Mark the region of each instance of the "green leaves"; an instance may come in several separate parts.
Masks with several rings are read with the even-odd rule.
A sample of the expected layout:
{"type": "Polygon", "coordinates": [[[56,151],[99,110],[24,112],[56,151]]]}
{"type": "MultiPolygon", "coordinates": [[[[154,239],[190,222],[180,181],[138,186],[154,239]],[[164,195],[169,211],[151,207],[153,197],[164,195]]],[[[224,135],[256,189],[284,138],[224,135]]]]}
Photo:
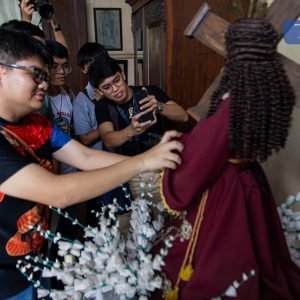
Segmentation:
{"type": "Polygon", "coordinates": [[[241,0],[232,0],[232,6],[234,10],[234,11],[239,18],[241,18],[245,16],[245,13],[244,8],[242,4],[241,0]]]}
{"type": "Polygon", "coordinates": [[[267,9],[268,5],[267,0],[261,0],[257,2],[256,6],[253,17],[265,17],[267,12],[267,9]]]}
{"type": "Polygon", "coordinates": [[[247,0],[245,6],[246,7],[248,7],[248,11],[247,16],[243,5],[244,1],[240,0],[232,0],[231,3],[234,12],[237,16],[239,18],[246,17],[244,16],[251,17],[265,17],[266,15],[267,8],[268,4],[267,5],[267,0],[247,0]]]}

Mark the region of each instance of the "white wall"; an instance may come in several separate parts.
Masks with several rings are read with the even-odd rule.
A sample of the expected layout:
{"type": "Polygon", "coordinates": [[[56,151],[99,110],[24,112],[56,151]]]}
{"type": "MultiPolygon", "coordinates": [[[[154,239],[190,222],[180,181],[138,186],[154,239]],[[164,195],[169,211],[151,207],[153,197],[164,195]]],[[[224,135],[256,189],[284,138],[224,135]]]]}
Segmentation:
{"type": "Polygon", "coordinates": [[[0,0],[1,2],[0,7],[1,5],[0,16],[0,24],[12,19],[19,19],[21,18],[20,11],[18,7],[18,0],[0,0]]]}
{"type": "MultiPolygon", "coordinates": [[[[295,106],[293,113],[293,119],[289,134],[288,140],[285,148],[273,156],[263,165],[270,183],[275,198],[278,203],[284,202],[289,195],[296,195],[300,190],[300,109],[295,106]]],[[[282,40],[279,45],[278,50],[280,53],[300,64],[300,45],[294,45],[286,44],[284,40],[282,40]]],[[[270,4],[273,1],[269,1],[270,4]]]]}
{"type": "Polygon", "coordinates": [[[126,4],[124,0],[86,0],[87,15],[88,25],[87,23],[88,31],[88,37],[90,42],[94,42],[96,40],[95,35],[94,15],[93,8],[121,8],[122,20],[123,51],[109,51],[109,55],[115,59],[128,60],[128,76],[127,81],[129,85],[134,85],[134,51],[133,44],[134,46],[133,35],[131,29],[131,15],[132,11],[130,5],[126,4]]]}
{"type": "MultiPolygon", "coordinates": [[[[3,23],[13,19],[17,19],[20,20],[21,18],[20,10],[18,4],[18,0],[0,0],[0,25],[3,23]]],[[[40,17],[38,13],[36,12],[34,12],[33,17],[33,22],[34,24],[38,24],[40,20],[40,17]]]]}

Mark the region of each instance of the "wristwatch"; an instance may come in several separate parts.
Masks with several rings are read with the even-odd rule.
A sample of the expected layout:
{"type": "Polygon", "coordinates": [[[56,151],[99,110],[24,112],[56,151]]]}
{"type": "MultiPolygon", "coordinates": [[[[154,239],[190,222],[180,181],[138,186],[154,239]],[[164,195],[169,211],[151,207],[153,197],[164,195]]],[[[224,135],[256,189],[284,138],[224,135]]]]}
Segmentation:
{"type": "Polygon", "coordinates": [[[163,112],[164,108],[164,104],[161,102],[157,102],[157,105],[156,112],[160,114],[163,112]]]}
{"type": "Polygon", "coordinates": [[[54,27],[54,31],[56,32],[61,31],[61,26],[62,25],[58,24],[54,27]]]}

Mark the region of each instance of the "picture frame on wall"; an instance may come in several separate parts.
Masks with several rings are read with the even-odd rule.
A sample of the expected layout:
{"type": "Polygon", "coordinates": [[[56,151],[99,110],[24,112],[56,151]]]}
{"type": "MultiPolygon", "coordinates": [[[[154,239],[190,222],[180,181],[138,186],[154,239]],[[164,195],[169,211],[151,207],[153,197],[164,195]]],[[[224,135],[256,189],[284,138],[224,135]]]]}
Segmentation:
{"type": "Polygon", "coordinates": [[[109,51],[123,51],[122,30],[122,19],[121,8],[94,8],[94,16],[95,36],[96,42],[102,45],[109,51]]]}
{"type": "Polygon", "coordinates": [[[116,59],[117,62],[121,68],[123,73],[124,73],[126,77],[126,82],[128,79],[128,60],[120,60],[116,59]]]}

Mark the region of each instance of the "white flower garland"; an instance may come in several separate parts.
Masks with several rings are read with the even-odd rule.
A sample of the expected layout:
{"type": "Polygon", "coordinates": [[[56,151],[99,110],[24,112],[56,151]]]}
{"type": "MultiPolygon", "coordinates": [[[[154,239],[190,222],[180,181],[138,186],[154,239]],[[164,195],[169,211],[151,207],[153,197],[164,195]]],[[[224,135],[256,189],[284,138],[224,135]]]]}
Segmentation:
{"type": "MultiPolygon", "coordinates": [[[[39,226],[35,228],[41,235],[57,244],[59,248],[58,255],[63,258],[64,262],[52,261],[38,257],[26,256],[24,261],[19,260],[17,267],[38,289],[39,299],[48,295],[53,299],[61,300],[70,298],[81,299],[83,295],[86,299],[102,299],[102,295],[112,291],[122,299],[147,299],[154,290],[161,288],[163,279],[160,271],[164,263],[164,257],[168,254],[168,249],[172,246],[173,236],[167,236],[164,241],[164,245],[157,255],[152,255],[150,251],[164,223],[164,219],[161,215],[154,221],[152,215],[152,202],[143,198],[132,201],[131,210],[131,229],[126,240],[121,236],[116,215],[118,210],[116,201],[102,210],[102,213],[95,213],[99,219],[99,228],[85,227],[67,214],[58,209],[52,208],[55,212],[68,219],[75,225],[81,226],[85,232],[84,242],[72,241],[64,238],[59,233],[55,235],[49,231],[44,231],[39,226]],[[63,282],[65,290],[49,290],[42,286],[40,280],[34,280],[36,272],[42,272],[42,277],[55,277],[63,282]]],[[[151,199],[151,191],[146,194],[151,199]]],[[[163,204],[158,207],[163,211],[163,204]]],[[[143,182],[141,188],[145,187],[143,182]]]]}
{"type": "Polygon", "coordinates": [[[281,204],[278,208],[278,210],[281,220],[282,225],[287,242],[291,256],[295,263],[300,267],[300,210],[293,210],[297,205],[299,208],[300,200],[300,193],[296,196],[290,196],[285,203],[281,204]]]}

